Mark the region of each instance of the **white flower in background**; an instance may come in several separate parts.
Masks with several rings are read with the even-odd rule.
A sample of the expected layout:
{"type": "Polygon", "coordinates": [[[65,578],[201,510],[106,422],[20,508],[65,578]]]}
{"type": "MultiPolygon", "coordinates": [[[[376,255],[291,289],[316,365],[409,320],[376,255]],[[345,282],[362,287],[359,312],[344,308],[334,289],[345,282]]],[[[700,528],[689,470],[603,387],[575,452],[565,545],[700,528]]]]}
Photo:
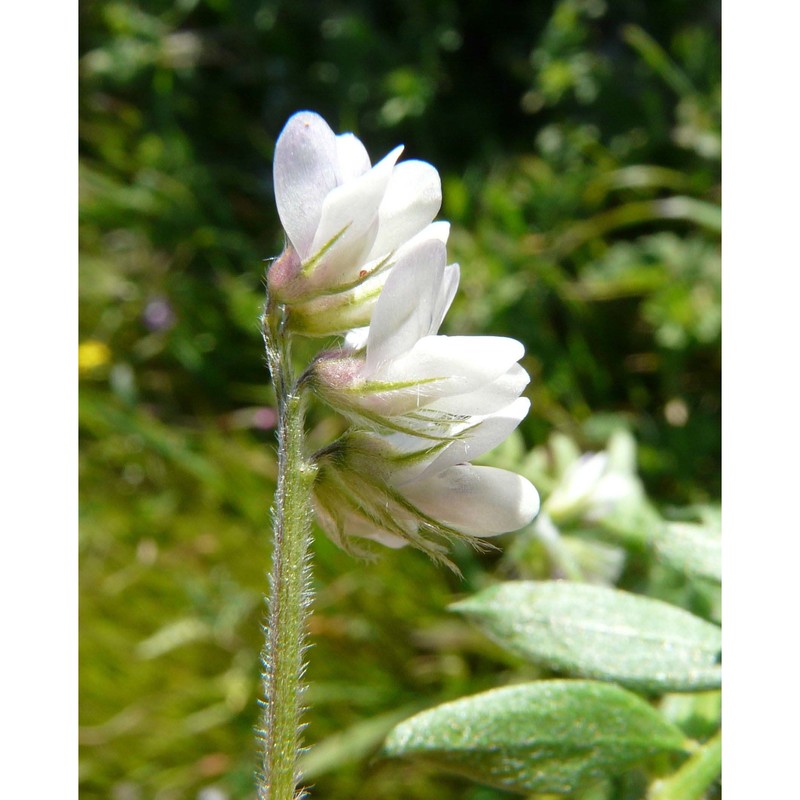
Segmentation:
{"type": "MultiPolygon", "coordinates": [[[[430,451],[427,441],[405,436],[382,436],[372,433],[354,432],[346,435],[319,454],[316,460],[318,472],[314,493],[314,502],[320,524],[332,539],[346,549],[355,549],[349,537],[367,538],[391,547],[400,547],[411,544],[444,561],[445,547],[441,540],[460,538],[479,546],[481,539],[516,530],[530,523],[540,509],[538,493],[529,481],[516,473],[492,467],[461,463],[459,450],[430,451]]],[[[475,458],[498,444],[506,434],[486,421],[476,426],[489,428],[475,436],[468,457],[475,458]]]]}
{"type": "Polygon", "coordinates": [[[441,182],[435,167],[416,159],[397,163],[403,147],[396,148],[373,167],[362,143],[351,133],[336,136],[324,120],[315,113],[304,111],[291,116],[277,141],[274,162],[274,185],[278,212],[288,240],[286,250],[271,266],[268,276],[271,296],[288,307],[289,328],[307,333],[323,335],[369,324],[370,310],[383,284],[377,277],[391,267],[402,246],[414,239],[446,241],[448,229],[447,223],[431,224],[441,205],[441,182]]]}
{"type": "Polygon", "coordinates": [[[611,514],[623,503],[640,498],[642,491],[638,480],[632,471],[618,468],[611,460],[607,452],[584,454],[567,468],[560,482],[545,501],[544,508],[550,518],[561,525],[580,520],[596,522],[611,514]]]}
{"type": "MultiPolygon", "coordinates": [[[[445,245],[439,241],[427,240],[408,248],[398,259],[375,306],[363,351],[342,350],[321,355],[312,367],[308,378],[321,398],[345,414],[367,424],[437,441],[453,442],[454,437],[467,437],[476,423],[512,406],[530,380],[518,361],[525,353],[522,344],[514,339],[488,336],[443,336],[435,335],[455,294],[459,278],[458,265],[446,265],[445,245]]],[[[519,415],[514,427],[527,411],[527,401],[519,401],[510,417],[494,417],[491,425],[501,425],[500,420],[519,415]]]]}

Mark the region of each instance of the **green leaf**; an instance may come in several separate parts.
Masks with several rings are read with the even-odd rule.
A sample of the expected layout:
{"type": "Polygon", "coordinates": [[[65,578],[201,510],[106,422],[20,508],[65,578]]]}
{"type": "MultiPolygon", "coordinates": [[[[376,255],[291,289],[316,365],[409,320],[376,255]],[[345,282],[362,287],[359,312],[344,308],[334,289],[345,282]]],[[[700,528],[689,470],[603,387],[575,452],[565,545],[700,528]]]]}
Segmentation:
{"type": "Polygon", "coordinates": [[[389,734],[382,753],[390,757],[416,758],[484,784],[522,792],[570,793],[606,776],[617,774],[655,754],[684,750],[684,735],[639,697],[615,685],[597,682],[552,680],[505,687],[464,698],[427,710],[401,723],[389,734]]]}
{"type": "Polygon", "coordinates": [[[721,632],[718,627],[683,610],[660,601],[604,587],[568,582],[532,582],[520,581],[500,584],[450,607],[474,621],[493,639],[502,646],[533,662],[570,675],[617,682],[629,687],[654,692],[699,690],[717,688],[720,683],[721,632]]]}
{"type": "Polygon", "coordinates": [[[674,569],[698,577],[706,578],[717,582],[721,582],[721,537],[718,530],[711,526],[676,522],[672,522],[655,538],[654,547],[657,554],[662,560],[674,569]]]}

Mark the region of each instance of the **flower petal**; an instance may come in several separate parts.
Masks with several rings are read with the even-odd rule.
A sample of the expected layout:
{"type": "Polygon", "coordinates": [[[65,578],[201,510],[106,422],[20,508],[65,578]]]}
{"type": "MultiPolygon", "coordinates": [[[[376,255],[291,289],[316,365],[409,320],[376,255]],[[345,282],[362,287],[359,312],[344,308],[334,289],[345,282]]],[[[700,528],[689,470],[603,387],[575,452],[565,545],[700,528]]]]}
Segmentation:
{"type": "Polygon", "coordinates": [[[450,264],[445,267],[443,279],[440,284],[438,296],[437,296],[429,332],[431,334],[437,333],[447,312],[451,305],[456,293],[460,279],[460,268],[458,264],[450,264]]]}
{"type": "Polygon", "coordinates": [[[564,474],[559,483],[547,499],[547,509],[549,514],[554,517],[578,512],[589,501],[592,493],[608,468],[608,455],[604,452],[583,454],[579,459],[571,464],[564,474]]]}
{"type": "Polygon", "coordinates": [[[429,224],[437,214],[441,206],[441,182],[438,171],[428,163],[416,160],[408,160],[398,165],[393,171],[380,206],[378,235],[371,249],[371,257],[379,257],[395,249],[429,224]]]}
{"type": "Polygon", "coordinates": [[[471,461],[491,450],[507,438],[518,426],[530,409],[530,401],[526,398],[519,398],[507,407],[482,419],[474,418],[471,425],[459,435],[454,441],[441,450],[425,469],[420,473],[420,477],[441,471],[455,465],[471,461]]]}
{"type": "Polygon", "coordinates": [[[538,512],[540,503],[537,491],[527,479],[510,471],[489,467],[466,464],[449,468],[405,487],[403,491],[407,498],[426,514],[466,534],[485,537],[516,530],[530,523],[538,512]]]}
{"type": "Polygon", "coordinates": [[[365,348],[369,333],[369,326],[364,326],[350,329],[345,336],[344,343],[344,347],[350,350],[357,351],[365,348]]]}
{"type": "Polygon", "coordinates": [[[337,185],[337,164],[338,160],[335,134],[320,116],[312,112],[306,111],[294,114],[288,121],[276,142],[273,175],[277,209],[284,230],[302,260],[310,254],[311,247],[320,219],[325,198],[337,185]]]}
{"type": "Polygon", "coordinates": [[[404,244],[399,247],[396,252],[397,258],[404,253],[405,249],[414,247],[421,241],[432,239],[437,239],[446,245],[449,237],[450,227],[450,223],[446,221],[441,220],[433,222],[425,227],[418,233],[404,244]]]}
{"type": "Polygon", "coordinates": [[[453,415],[484,415],[493,413],[511,404],[522,392],[530,381],[529,375],[520,365],[515,363],[509,370],[494,381],[486,384],[471,392],[441,398],[430,405],[430,409],[453,415]]]}
{"type": "Polygon", "coordinates": [[[366,375],[371,374],[383,363],[410,350],[422,337],[430,334],[437,301],[445,272],[446,246],[435,238],[420,244],[400,257],[392,268],[373,310],[367,346],[366,375]]]}
{"type": "Polygon", "coordinates": [[[334,286],[342,281],[343,276],[359,269],[378,231],[378,208],[382,200],[394,166],[402,151],[403,147],[398,147],[367,172],[356,178],[335,188],[324,200],[318,225],[311,248],[311,258],[323,248],[330,248],[312,274],[316,285],[334,286]]]}
{"type": "MultiPolygon", "coordinates": [[[[446,244],[449,233],[449,223],[441,221],[429,225],[395,252],[394,260],[376,259],[364,265],[359,273],[377,273],[365,278],[359,286],[346,292],[346,303],[357,307],[344,314],[336,327],[336,332],[342,332],[342,327],[357,326],[345,335],[345,348],[358,351],[366,346],[373,309],[378,297],[396,262],[424,241],[436,240],[446,244]]],[[[452,265],[445,268],[445,281],[453,280],[453,276],[448,276],[448,270],[458,265],[452,265]]],[[[307,303],[308,311],[312,313],[313,303],[307,303]]],[[[457,287],[457,276],[455,276],[456,286],[451,287],[453,292],[457,287]]],[[[448,302],[446,295],[442,302],[444,306],[448,302]]],[[[325,336],[334,331],[326,329],[325,336]]],[[[438,324],[432,328],[438,330],[438,324]]]]}
{"type": "Polygon", "coordinates": [[[598,521],[604,517],[613,513],[616,508],[627,501],[636,501],[640,499],[641,493],[640,485],[634,476],[619,472],[612,472],[604,474],[591,494],[590,503],[585,513],[585,518],[591,521],[598,521]]]}
{"type": "Polygon", "coordinates": [[[350,534],[375,541],[388,547],[394,549],[399,549],[408,545],[409,541],[398,536],[378,528],[374,528],[370,530],[365,530],[358,532],[353,532],[350,534]]]}
{"type": "Polygon", "coordinates": [[[395,534],[390,533],[359,514],[354,512],[345,514],[342,523],[343,532],[345,536],[355,536],[376,541],[394,549],[404,547],[408,541],[395,534]]]}
{"type": "Polygon", "coordinates": [[[410,350],[387,363],[369,377],[376,388],[364,387],[372,396],[365,392],[361,399],[374,410],[384,414],[394,415],[406,413],[427,405],[441,398],[473,391],[496,380],[524,355],[524,346],[512,338],[485,336],[426,336],[419,340],[410,350]],[[391,387],[395,384],[401,388],[381,390],[382,386],[391,387]]]}
{"type": "Polygon", "coordinates": [[[360,140],[353,133],[347,133],[336,136],[336,143],[338,159],[338,183],[342,184],[355,179],[366,172],[371,168],[371,163],[366,149],[360,140]]]}

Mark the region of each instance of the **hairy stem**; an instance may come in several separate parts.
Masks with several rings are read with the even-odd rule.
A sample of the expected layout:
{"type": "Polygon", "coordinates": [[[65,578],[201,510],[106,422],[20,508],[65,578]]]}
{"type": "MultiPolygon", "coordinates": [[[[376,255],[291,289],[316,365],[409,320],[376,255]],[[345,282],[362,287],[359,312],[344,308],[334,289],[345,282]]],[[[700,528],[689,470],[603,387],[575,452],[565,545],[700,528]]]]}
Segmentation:
{"type": "Polygon", "coordinates": [[[299,779],[297,765],[300,743],[306,621],[311,595],[309,583],[310,500],[314,469],[304,458],[304,411],[303,402],[292,376],[288,343],[282,330],[280,310],[268,305],[263,320],[263,329],[268,361],[278,401],[278,480],[273,511],[273,553],[264,648],[262,652],[263,674],[263,714],[259,734],[263,748],[258,790],[258,800],[290,800],[303,795],[296,789],[299,779]]]}

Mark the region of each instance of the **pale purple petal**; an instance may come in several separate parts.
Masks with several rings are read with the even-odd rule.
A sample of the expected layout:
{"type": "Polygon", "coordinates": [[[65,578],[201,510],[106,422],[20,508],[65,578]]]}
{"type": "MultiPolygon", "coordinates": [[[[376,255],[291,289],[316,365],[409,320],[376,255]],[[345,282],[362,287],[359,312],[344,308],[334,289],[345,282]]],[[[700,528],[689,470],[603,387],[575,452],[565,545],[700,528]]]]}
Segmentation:
{"type": "Polygon", "coordinates": [[[338,160],[335,134],[320,116],[312,112],[305,111],[292,115],[276,142],[273,172],[277,208],[282,225],[290,241],[302,259],[308,257],[320,219],[325,198],[337,185],[337,166],[338,160]]]}

